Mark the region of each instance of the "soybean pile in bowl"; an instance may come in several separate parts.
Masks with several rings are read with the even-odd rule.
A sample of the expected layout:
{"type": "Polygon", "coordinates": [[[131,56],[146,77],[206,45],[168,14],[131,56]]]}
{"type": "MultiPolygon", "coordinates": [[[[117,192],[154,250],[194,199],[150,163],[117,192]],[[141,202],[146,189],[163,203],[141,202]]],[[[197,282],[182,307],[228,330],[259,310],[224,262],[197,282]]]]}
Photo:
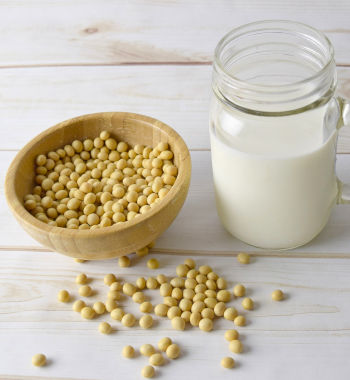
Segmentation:
{"type": "Polygon", "coordinates": [[[7,201],[12,212],[23,228],[36,240],[45,247],[71,257],[91,260],[98,259],[105,259],[124,255],[135,251],[144,247],[153,241],[167,229],[173,221],[182,207],[187,195],[191,176],[191,161],[188,149],[180,135],[167,125],[156,119],[146,116],[132,113],[116,112],[107,112],[87,115],[67,120],[54,126],[43,132],[32,140],[17,154],[10,167],[6,176],[5,189],[7,201]],[[174,155],[173,160],[178,170],[176,179],[168,194],[151,209],[137,218],[110,226],[91,230],[70,229],[49,225],[37,219],[24,208],[24,197],[32,192],[35,182],[35,160],[38,155],[54,151],[76,140],[93,139],[99,136],[102,131],[106,131],[118,141],[123,141],[132,146],[139,144],[146,146],[154,147],[160,142],[167,143],[174,155]]]}

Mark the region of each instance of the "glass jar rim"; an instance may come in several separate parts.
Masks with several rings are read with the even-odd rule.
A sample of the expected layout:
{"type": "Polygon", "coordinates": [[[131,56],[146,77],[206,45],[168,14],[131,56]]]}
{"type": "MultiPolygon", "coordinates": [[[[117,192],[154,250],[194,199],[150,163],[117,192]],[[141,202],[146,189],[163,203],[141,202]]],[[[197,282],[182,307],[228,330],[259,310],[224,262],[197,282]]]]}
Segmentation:
{"type": "MultiPolygon", "coordinates": [[[[334,61],[334,47],[328,38],[324,33],[313,27],[304,23],[293,21],[280,19],[263,20],[248,23],[235,28],[230,31],[223,36],[218,43],[215,49],[214,56],[214,65],[222,71],[222,72],[239,86],[249,87],[251,89],[267,89],[272,87],[286,90],[294,86],[304,84],[321,76],[327,71],[334,61]],[[273,30],[274,24],[280,24],[299,27],[308,30],[318,36],[320,41],[322,41],[327,48],[329,56],[326,62],[321,69],[306,78],[290,83],[286,83],[277,85],[261,84],[252,84],[238,78],[226,70],[220,58],[220,54],[223,50],[227,43],[237,38],[250,33],[255,30],[252,27],[259,26],[265,28],[271,26],[273,30]]],[[[285,31],[294,31],[291,29],[285,29],[285,31]]]]}
{"type": "Polygon", "coordinates": [[[213,68],[212,86],[215,95],[230,107],[238,108],[246,112],[258,114],[278,115],[304,111],[309,107],[313,108],[325,103],[333,96],[337,84],[333,45],[321,31],[302,23],[286,20],[265,20],[246,24],[232,30],[221,39],[216,47],[213,68]],[[302,71],[296,72],[290,71],[288,65],[296,64],[302,71]],[[282,80],[269,80],[270,76],[278,78],[279,74],[282,80]],[[253,75],[256,67],[255,76],[245,80],[247,74],[253,75]],[[286,67],[281,66],[281,72],[278,68],[280,62],[286,67]],[[261,81],[256,82],[255,78],[265,78],[261,81]],[[271,64],[262,66],[264,60],[271,64]],[[266,74],[258,71],[267,69],[266,74]],[[275,76],[274,65],[277,70],[275,76]]]}

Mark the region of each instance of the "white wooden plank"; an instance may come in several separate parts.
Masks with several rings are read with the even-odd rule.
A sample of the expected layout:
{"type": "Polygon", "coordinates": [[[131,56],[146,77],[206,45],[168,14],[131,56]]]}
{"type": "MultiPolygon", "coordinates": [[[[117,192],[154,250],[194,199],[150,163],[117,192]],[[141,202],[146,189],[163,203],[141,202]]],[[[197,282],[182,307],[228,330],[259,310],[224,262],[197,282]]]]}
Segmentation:
{"type": "MultiPolygon", "coordinates": [[[[56,301],[57,292],[63,288],[69,289],[73,296],[77,298],[77,286],[74,282],[75,276],[82,271],[92,278],[91,286],[99,293],[87,302],[106,298],[107,289],[102,280],[104,274],[113,272],[125,281],[134,282],[138,276],[152,276],[162,273],[168,276],[174,276],[176,266],[183,261],[183,256],[151,254],[160,261],[161,268],[153,272],[147,268],[143,259],[136,265],[129,268],[118,268],[116,260],[78,264],[69,259],[57,254],[42,252],[3,252],[0,257],[0,294],[1,300],[0,329],[1,333],[0,350],[2,357],[0,364],[0,378],[27,376],[48,378],[99,379],[137,379],[142,367],[147,364],[147,359],[139,356],[131,361],[121,358],[121,348],[128,343],[138,348],[145,343],[155,344],[162,336],[169,336],[180,345],[183,351],[182,357],[158,369],[158,376],[170,379],[199,377],[203,379],[216,378],[246,380],[250,379],[289,380],[295,379],[308,380],[316,377],[320,380],[327,380],[332,376],[337,379],[345,379],[350,370],[350,365],[347,357],[350,347],[349,296],[350,288],[349,284],[350,262],[346,259],[335,259],[330,263],[329,259],[256,258],[251,265],[241,266],[233,257],[194,257],[198,265],[207,264],[227,279],[229,290],[237,281],[246,285],[248,294],[256,301],[256,310],[245,313],[248,321],[247,326],[239,329],[245,350],[241,355],[231,354],[223,335],[225,330],[233,327],[233,323],[220,319],[215,321],[215,329],[209,334],[188,326],[184,332],[171,330],[170,320],[155,317],[157,321],[153,329],[143,330],[138,327],[127,329],[107,315],[88,321],[81,320],[80,315],[71,311],[71,304],[61,304],[56,301]],[[50,360],[50,365],[40,369],[32,367],[30,363],[31,356],[37,352],[44,352],[50,360]],[[223,370],[219,364],[221,357],[232,355],[237,362],[237,367],[231,371],[223,370]],[[104,336],[97,332],[98,323],[104,320],[109,321],[116,330],[112,335],[104,336]],[[277,287],[283,289],[287,296],[285,301],[277,303],[270,300],[270,292],[277,287]]],[[[140,317],[137,305],[127,299],[122,299],[121,304],[126,310],[140,317]]],[[[158,291],[146,290],[146,294],[154,305],[161,300],[158,291]]],[[[229,303],[241,312],[240,300],[236,299],[229,303]]]]}
{"type": "Polygon", "coordinates": [[[191,148],[209,148],[208,119],[211,73],[210,66],[173,66],[135,66],[113,67],[78,67],[19,69],[0,69],[0,81],[2,85],[0,89],[0,118],[2,122],[0,129],[0,149],[18,149],[41,131],[61,121],[82,114],[105,111],[125,111],[145,114],[157,118],[170,125],[180,133],[191,148]]]}
{"type": "MultiPolygon", "coordinates": [[[[0,69],[0,99],[0,149],[18,149],[41,131],[63,120],[83,114],[104,111],[127,111],[146,114],[166,122],[181,134],[191,149],[209,149],[208,120],[211,85],[211,66],[180,66],[176,65],[164,66],[144,66],[105,67],[80,67],[0,69]]],[[[342,95],[350,97],[350,69],[340,68],[339,73],[340,91],[342,95]]],[[[337,151],[345,153],[350,152],[350,128],[343,128],[337,151]]]]}
{"type": "Polygon", "coordinates": [[[238,1],[218,0],[214,3],[209,0],[198,1],[192,0],[169,1],[137,0],[128,1],[92,0],[61,1],[28,0],[24,1],[1,1],[0,6],[0,36],[1,66],[70,64],[109,64],[135,62],[211,62],[215,45],[224,34],[233,28],[246,23],[264,19],[289,19],[306,23],[325,31],[334,44],[338,63],[345,64],[350,63],[349,40],[350,36],[348,24],[350,13],[350,6],[348,0],[338,0],[336,5],[328,0],[293,1],[263,0],[238,1]]]}
{"type": "MultiPolygon", "coordinates": [[[[350,257],[350,205],[341,205],[335,207],[328,224],[322,233],[315,239],[307,245],[287,253],[277,253],[258,250],[239,241],[227,233],[220,224],[216,212],[212,181],[210,158],[210,152],[192,152],[192,163],[193,167],[192,178],[189,195],[183,208],[174,222],[166,232],[157,241],[157,248],[163,252],[193,252],[207,254],[218,252],[231,255],[235,252],[242,250],[254,252],[259,255],[297,255],[316,256],[335,255],[341,257],[350,257]]],[[[39,244],[32,239],[22,230],[8,210],[4,197],[3,188],[3,180],[6,169],[14,156],[15,152],[0,152],[0,226],[0,249],[16,247],[36,249],[40,248],[39,244]]],[[[350,155],[338,155],[337,167],[341,179],[350,183],[350,155]]]]}

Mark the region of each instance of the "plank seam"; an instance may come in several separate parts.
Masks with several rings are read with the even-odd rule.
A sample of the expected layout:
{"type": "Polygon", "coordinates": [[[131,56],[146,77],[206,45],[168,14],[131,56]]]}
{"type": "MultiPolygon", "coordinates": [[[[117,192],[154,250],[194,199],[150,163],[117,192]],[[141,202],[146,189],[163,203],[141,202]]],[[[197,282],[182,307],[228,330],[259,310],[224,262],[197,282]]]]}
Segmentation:
{"type": "MultiPolygon", "coordinates": [[[[209,152],[212,150],[209,148],[189,148],[188,150],[192,152],[209,152]]],[[[18,152],[22,149],[1,149],[0,147],[0,152],[18,152]]],[[[346,155],[350,154],[350,152],[346,151],[340,151],[336,153],[339,155],[346,155]]]]}
{"type": "MultiPolygon", "coordinates": [[[[90,63],[86,62],[70,63],[58,63],[26,64],[22,64],[4,65],[0,66],[0,69],[12,69],[29,68],[33,68],[66,67],[94,67],[117,66],[173,66],[207,66],[212,65],[213,61],[208,60],[208,61],[158,61],[126,62],[98,62],[90,63]]],[[[350,63],[337,63],[336,66],[339,67],[350,67],[350,63]]]]}
{"type": "MultiPolygon", "coordinates": [[[[251,257],[264,257],[289,258],[323,258],[332,259],[336,258],[345,259],[350,259],[350,253],[338,253],[298,252],[291,252],[251,251],[247,251],[251,257]]],[[[238,255],[241,251],[219,251],[191,250],[173,249],[161,248],[157,248],[153,250],[152,249],[152,253],[158,253],[170,255],[188,256],[189,255],[203,256],[203,257],[214,254],[221,257],[230,256],[234,257],[238,255]]],[[[45,247],[21,246],[0,246],[0,251],[19,251],[21,252],[25,251],[34,252],[55,252],[45,247]]]]}
{"type": "Polygon", "coordinates": [[[212,65],[212,61],[158,61],[126,62],[98,62],[90,63],[86,62],[68,63],[51,63],[25,64],[1,65],[0,69],[6,69],[29,68],[35,68],[58,67],[93,67],[116,66],[172,66],[205,66],[212,65]]]}

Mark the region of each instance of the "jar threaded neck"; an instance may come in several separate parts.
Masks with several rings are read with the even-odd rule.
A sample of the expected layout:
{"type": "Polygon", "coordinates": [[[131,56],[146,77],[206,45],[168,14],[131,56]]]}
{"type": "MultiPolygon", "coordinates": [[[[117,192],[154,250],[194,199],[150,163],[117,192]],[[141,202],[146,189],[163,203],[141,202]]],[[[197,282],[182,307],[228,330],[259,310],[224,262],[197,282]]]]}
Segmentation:
{"type": "Polygon", "coordinates": [[[215,51],[215,57],[213,65],[213,86],[214,92],[222,101],[230,103],[234,106],[258,113],[284,113],[302,109],[316,102],[325,102],[333,95],[336,85],[336,69],[334,59],[333,47],[327,37],[320,32],[304,24],[288,21],[261,21],[239,27],[226,34],[218,44],[215,51]]]}

